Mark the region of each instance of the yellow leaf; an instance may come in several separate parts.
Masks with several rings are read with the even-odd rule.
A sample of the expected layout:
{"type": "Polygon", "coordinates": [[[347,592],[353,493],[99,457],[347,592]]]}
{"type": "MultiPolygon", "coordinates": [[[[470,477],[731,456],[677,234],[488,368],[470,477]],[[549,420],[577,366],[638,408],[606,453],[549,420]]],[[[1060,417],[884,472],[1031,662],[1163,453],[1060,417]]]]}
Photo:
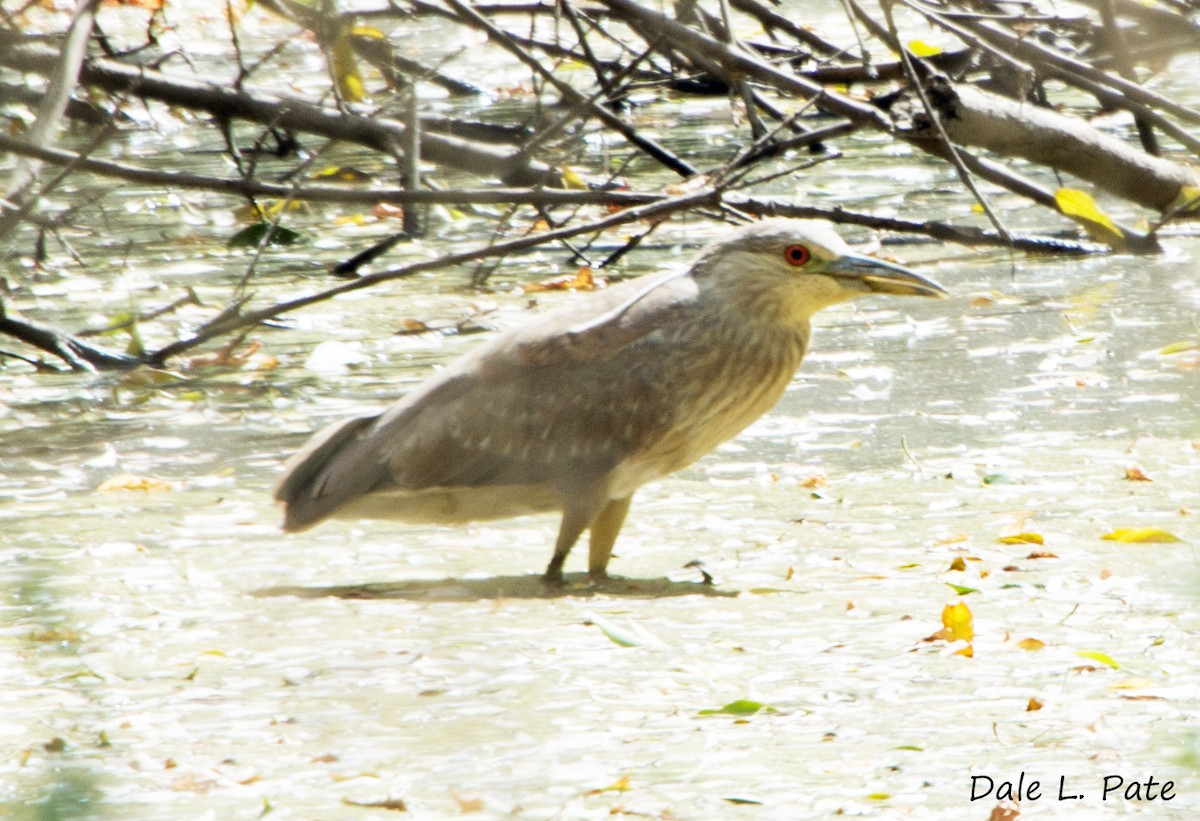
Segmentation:
{"type": "Polygon", "coordinates": [[[1179,192],[1167,210],[1188,213],[1200,209],[1200,187],[1190,186],[1182,186],[1179,192]]]}
{"type": "Polygon", "coordinates": [[[348,182],[368,182],[373,179],[371,174],[352,167],[342,166],[328,166],[312,174],[312,178],[317,179],[331,179],[335,181],[348,182]]]}
{"type": "Polygon", "coordinates": [[[1040,710],[1044,706],[1043,702],[1035,697],[1031,697],[1028,701],[1026,710],[1030,712],[1040,710]]]}
{"type": "Polygon", "coordinates": [[[1032,652],[1039,650],[1045,647],[1045,642],[1031,637],[1022,640],[1017,644],[1021,649],[1032,652]]]}
{"type": "Polygon", "coordinates": [[[151,492],[170,491],[174,489],[170,483],[147,477],[137,476],[127,473],[121,473],[106,480],[97,488],[97,492],[109,492],[125,490],[151,492]]]}
{"type": "Polygon", "coordinates": [[[387,40],[386,35],[379,29],[371,26],[355,25],[350,30],[350,34],[376,40],[387,40]]]}
{"type": "Polygon", "coordinates": [[[1062,188],[1055,192],[1056,203],[1062,213],[1080,223],[1093,240],[1118,248],[1124,248],[1124,235],[1111,219],[1099,209],[1093,198],[1085,192],[1077,189],[1062,188]]]}
{"type": "Polygon", "coordinates": [[[1168,531],[1155,528],[1120,528],[1099,537],[1103,540],[1115,541],[1125,543],[1171,543],[1183,541],[1181,539],[1168,531]]]}
{"type": "Polygon", "coordinates": [[[943,628],[943,637],[949,641],[965,641],[969,642],[974,638],[973,621],[973,616],[966,603],[959,602],[945,606],[942,615],[943,628]]]}
{"type": "Polygon", "coordinates": [[[1076,652],[1077,655],[1083,658],[1095,661],[1108,666],[1113,669],[1119,669],[1120,665],[1109,656],[1101,652],[1095,651],[1087,651],[1081,650],[1076,652]]]}
{"type": "Polygon", "coordinates": [[[952,562],[949,568],[952,571],[965,571],[966,567],[964,558],[958,555],[952,562]]]}
{"type": "Polygon", "coordinates": [[[1109,689],[1120,690],[1129,690],[1149,688],[1155,686],[1155,682],[1144,678],[1129,678],[1109,685],[1109,689]]]}
{"type": "Polygon", "coordinates": [[[564,163],[561,167],[561,179],[565,188],[573,190],[589,190],[589,187],[585,179],[577,172],[564,163]]]}
{"type": "Polygon", "coordinates": [[[1029,543],[1042,545],[1044,542],[1044,538],[1041,534],[1029,532],[1022,533],[998,538],[997,541],[1006,544],[1014,544],[1029,543]]]}
{"type": "Polygon", "coordinates": [[[1165,356],[1200,350],[1200,341],[1190,340],[1186,340],[1173,343],[1162,348],[1158,353],[1165,356]]]}
{"type": "Polygon", "coordinates": [[[332,71],[342,99],[351,102],[360,102],[366,98],[365,88],[362,77],[358,69],[358,62],[353,48],[350,27],[345,27],[336,37],[330,51],[330,62],[332,71]]]}
{"type": "Polygon", "coordinates": [[[629,774],[625,774],[612,784],[602,789],[601,792],[625,792],[630,789],[629,782],[630,782],[630,778],[629,774]]]}
{"type": "Polygon", "coordinates": [[[943,53],[943,49],[920,40],[914,40],[909,42],[907,47],[910,54],[919,58],[926,58],[936,56],[943,53]]]}

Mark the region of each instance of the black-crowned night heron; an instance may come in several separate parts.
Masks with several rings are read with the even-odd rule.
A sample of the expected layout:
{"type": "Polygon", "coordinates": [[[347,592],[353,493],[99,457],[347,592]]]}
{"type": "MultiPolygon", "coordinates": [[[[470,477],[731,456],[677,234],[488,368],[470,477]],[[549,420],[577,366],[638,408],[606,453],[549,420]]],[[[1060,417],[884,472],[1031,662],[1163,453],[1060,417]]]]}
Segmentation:
{"type": "Polygon", "coordinates": [[[942,297],[942,286],[902,267],[853,253],[831,226],[815,221],[769,220],[743,227],[704,249],[688,270],[644,276],[588,295],[526,327],[504,332],[455,361],[380,414],[349,419],[325,428],[288,462],[274,494],[286,507],[284,530],[301,531],[327,518],[385,518],[417,523],[454,524],[548,511],[563,512],[557,539],[544,579],[561,584],[564,560],[583,531],[590,530],[589,577],[601,581],[634,493],[641,485],[681,470],[734,436],[776,404],[800,364],[810,336],[810,317],[822,308],[873,292],[942,297]]]}

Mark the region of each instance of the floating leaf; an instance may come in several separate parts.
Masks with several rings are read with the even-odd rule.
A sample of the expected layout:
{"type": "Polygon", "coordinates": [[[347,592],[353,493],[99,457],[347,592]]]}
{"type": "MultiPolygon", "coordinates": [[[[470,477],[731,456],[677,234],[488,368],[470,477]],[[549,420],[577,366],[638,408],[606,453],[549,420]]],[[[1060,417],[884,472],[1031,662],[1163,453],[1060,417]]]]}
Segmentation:
{"type": "Polygon", "coordinates": [[[1182,186],[1178,194],[1171,204],[1168,210],[1176,212],[1186,213],[1200,210],[1200,188],[1192,186],[1182,186]]]}
{"type": "Polygon", "coordinates": [[[371,39],[382,41],[387,39],[386,34],[381,30],[373,26],[359,25],[355,25],[350,28],[350,33],[355,36],[359,36],[371,39]]]}
{"type": "Polygon", "coordinates": [[[774,708],[756,701],[745,699],[741,699],[728,703],[718,709],[706,709],[698,711],[698,715],[729,715],[743,717],[752,716],[760,712],[773,713],[777,712],[774,708]]]}
{"type": "Polygon", "coordinates": [[[362,76],[358,69],[358,61],[353,47],[351,29],[347,26],[340,31],[330,49],[330,64],[341,98],[350,102],[360,102],[367,98],[362,76]]]}
{"type": "Polygon", "coordinates": [[[1078,189],[1060,188],[1055,193],[1056,203],[1062,213],[1080,223],[1092,239],[1115,248],[1123,248],[1125,244],[1124,234],[1107,215],[1102,212],[1089,194],[1078,189]]]}
{"type": "Polygon", "coordinates": [[[606,637],[621,647],[664,646],[661,641],[636,625],[629,629],[625,629],[610,621],[595,615],[589,617],[586,623],[599,627],[606,637]]]}
{"type": "Polygon", "coordinates": [[[97,492],[130,491],[155,492],[170,491],[174,489],[170,483],[147,477],[125,473],[121,473],[109,478],[98,486],[97,492]]]}
{"type": "Polygon", "coordinates": [[[942,616],[944,638],[948,641],[972,641],[974,637],[973,620],[973,615],[966,603],[958,602],[947,606],[943,609],[942,616]]]}
{"type": "Polygon", "coordinates": [[[1027,703],[1026,711],[1032,712],[1033,711],[1037,711],[1043,708],[1044,704],[1043,702],[1035,697],[1030,697],[1027,703]]]}
{"type": "Polygon", "coordinates": [[[570,290],[588,291],[596,289],[596,280],[589,266],[581,266],[574,275],[565,275],[523,285],[522,290],[526,293],[532,293],[549,291],[570,290]]]}
{"type": "Polygon", "coordinates": [[[1154,480],[1147,476],[1140,466],[1134,465],[1126,465],[1124,471],[1124,479],[1128,481],[1137,481],[1150,482],[1154,480]]]}
{"type": "Polygon", "coordinates": [[[1158,354],[1166,356],[1200,350],[1200,342],[1193,340],[1184,340],[1167,345],[1158,351],[1158,354]]]}
{"type": "Polygon", "coordinates": [[[281,226],[266,222],[258,222],[246,227],[235,234],[227,241],[227,245],[232,248],[243,247],[257,247],[269,233],[267,244],[278,246],[292,245],[303,241],[304,237],[300,233],[281,226]]]}
{"type": "Polygon", "coordinates": [[[985,485],[1004,485],[1019,484],[1019,480],[1006,474],[998,473],[994,473],[983,476],[982,483],[985,485]]]}
{"type": "Polygon", "coordinates": [[[958,556],[952,561],[950,566],[948,569],[951,571],[965,571],[966,567],[965,561],[962,556],[958,556]]]}
{"type": "Polygon", "coordinates": [[[1101,663],[1113,669],[1119,669],[1120,665],[1104,652],[1080,650],[1075,653],[1080,657],[1101,663]]]}
{"type": "Polygon", "coordinates": [[[943,50],[936,46],[927,43],[921,40],[913,40],[908,43],[907,49],[910,54],[919,58],[926,58],[936,56],[942,54],[943,50]]]}
{"type": "Polygon", "coordinates": [[[565,188],[573,190],[589,190],[590,187],[586,181],[580,174],[564,163],[561,167],[561,180],[565,188]]]}
{"type": "Polygon", "coordinates": [[[382,809],[400,812],[407,812],[408,808],[404,800],[390,798],[378,801],[366,802],[361,802],[346,798],[342,798],[343,804],[350,806],[365,808],[382,809]]]}
{"type": "Polygon", "coordinates": [[[1155,682],[1149,679],[1143,678],[1127,678],[1109,685],[1109,689],[1120,690],[1126,690],[1143,689],[1155,686],[1155,682]]]}
{"type": "Polygon", "coordinates": [[[143,365],[121,374],[118,378],[119,385],[131,387],[150,387],[181,382],[187,378],[181,374],[173,371],[143,365]]]}
{"type": "Polygon", "coordinates": [[[996,541],[1005,544],[1017,544],[1028,543],[1041,545],[1044,544],[1044,538],[1041,534],[1030,532],[1025,532],[1008,536],[1000,537],[996,541]]]}
{"type": "Polygon", "coordinates": [[[1115,541],[1125,543],[1173,543],[1183,540],[1168,531],[1155,528],[1120,528],[1099,537],[1103,540],[1115,541]]]}
{"type": "Polygon", "coordinates": [[[740,805],[763,805],[762,801],[752,799],[737,797],[725,797],[723,800],[729,803],[740,805]]]}
{"type": "Polygon", "coordinates": [[[1045,647],[1045,642],[1035,638],[1030,637],[1022,640],[1017,645],[1022,649],[1028,651],[1036,651],[1045,647]]]}
{"type": "Polygon", "coordinates": [[[587,794],[592,795],[596,795],[607,792],[626,792],[630,790],[629,781],[630,783],[630,774],[624,774],[616,781],[606,787],[590,790],[587,794]]]}
{"type": "Polygon", "coordinates": [[[954,583],[945,583],[950,587],[959,595],[967,595],[980,592],[979,589],[971,587],[953,584],[954,583]]]}
{"type": "Polygon", "coordinates": [[[328,166],[312,174],[312,178],[330,180],[341,182],[370,182],[374,177],[367,172],[348,166],[328,166]]]}
{"type": "Polygon", "coordinates": [[[371,214],[378,219],[402,219],[404,215],[404,211],[402,207],[383,202],[379,202],[372,209],[371,214]]]}

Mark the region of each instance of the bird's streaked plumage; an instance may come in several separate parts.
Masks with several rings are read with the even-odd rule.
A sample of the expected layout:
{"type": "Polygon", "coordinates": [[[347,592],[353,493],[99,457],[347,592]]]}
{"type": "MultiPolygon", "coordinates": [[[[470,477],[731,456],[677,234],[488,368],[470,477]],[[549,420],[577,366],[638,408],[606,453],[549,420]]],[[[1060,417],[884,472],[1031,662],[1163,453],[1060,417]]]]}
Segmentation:
{"type": "Polygon", "coordinates": [[[810,336],[810,317],[821,308],[873,292],[941,296],[943,288],[899,266],[854,254],[830,225],[814,221],[768,220],[744,227],[705,248],[687,271],[646,276],[596,292],[525,327],[501,333],[445,368],[380,414],[349,419],[321,431],[287,463],[274,495],[286,505],[284,529],[299,532],[326,518],[386,518],[418,523],[452,524],[561,509],[564,516],[546,580],[561,582],[563,559],[583,531],[591,529],[589,574],[602,579],[632,495],[640,486],[687,466],[742,430],[775,404],[800,364],[810,336]]]}

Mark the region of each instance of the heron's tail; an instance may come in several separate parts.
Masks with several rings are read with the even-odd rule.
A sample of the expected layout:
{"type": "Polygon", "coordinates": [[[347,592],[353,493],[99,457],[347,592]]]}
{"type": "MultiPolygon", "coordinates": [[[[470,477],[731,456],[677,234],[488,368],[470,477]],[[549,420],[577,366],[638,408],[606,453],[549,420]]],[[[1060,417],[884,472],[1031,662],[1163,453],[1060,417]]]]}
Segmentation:
{"type": "Polygon", "coordinates": [[[304,447],[289,459],[273,490],[274,499],[285,505],[284,531],[295,532],[309,528],[326,518],[347,502],[365,493],[379,481],[380,463],[371,457],[376,454],[365,453],[363,432],[377,420],[379,416],[367,416],[348,419],[331,425],[314,435],[304,447]]]}

